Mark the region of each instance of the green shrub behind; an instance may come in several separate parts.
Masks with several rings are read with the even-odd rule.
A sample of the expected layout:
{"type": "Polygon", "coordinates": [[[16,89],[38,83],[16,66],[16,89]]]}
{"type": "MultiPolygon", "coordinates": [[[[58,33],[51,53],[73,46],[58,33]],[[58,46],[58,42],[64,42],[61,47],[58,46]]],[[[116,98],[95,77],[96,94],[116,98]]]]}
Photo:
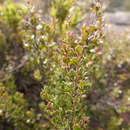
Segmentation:
{"type": "Polygon", "coordinates": [[[91,77],[96,68],[96,64],[101,54],[101,50],[103,35],[102,28],[103,30],[103,23],[100,2],[96,2],[92,11],[95,16],[95,22],[90,25],[83,26],[80,30],[80,34],[75,33],[75,26],[82,20],[80,10],[79,8],[73,8],[74,4],[73,1],[67,0],[59,0],[57,1],[53,1],[51,11],[51,19],[50,23],[46,23],[41,19],[41,15],[36,13],[33,7],[30,6],[29,1],[27,9],[17,5],[10,4],[2,8],[1,9],[1,21],[4,27],[1,26],[1,38],[3,41],[1,48],[5,48],[6,53],[2,52],[5,57],[6,62],[3,63],[2,70],[3,76],[0,93],[1,102],[0,106],[1,120],[4,128],[7,123],[10,129],[35,129],[68,129],[72,130],[81,129],[88,129],[89,119],[87,111],[86,98],[87,91],[91,86],[91,77]],[[38,98],[38,100],[29,101],[27,95],[38,98]],[[31,93],[36,90],[34,95],[31,93]],[[41,98],[38,96],[41,95],[41,98]]]}

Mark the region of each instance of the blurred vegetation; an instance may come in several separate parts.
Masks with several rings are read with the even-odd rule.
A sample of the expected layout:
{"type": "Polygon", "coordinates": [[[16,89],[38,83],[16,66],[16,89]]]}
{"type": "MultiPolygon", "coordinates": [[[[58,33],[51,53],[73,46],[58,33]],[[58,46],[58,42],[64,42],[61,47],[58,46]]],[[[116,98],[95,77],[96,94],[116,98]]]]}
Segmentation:
{"type": "Polygon", "coordinates": [[[88,103],[89,108],[91,116],[91,120],[90,124],[92,128],[94,127],[95,129],[99,127],[102,128],[110,130],[117,129],[125,129],[125,130],[129,129],[130,124],[129,123],[129,116],[128,116],[130,111],[129,106],[128,108],[130,102],[129,99],[130,94],[129,90],[130,78],[129,79],[130,72],[130,68],[129,70],[130,64],[130,58],[129,51],[130,49],[129,34],[125,33],[121,36],[117,32],[115,33],[111,33],[110,37],[107,36],[107,40],[103,45],[102,57],[98,64],[97,65],[97,70],[95,74],[94,75],[95,78],[93,86],[89,91],[90,91],[88,95],[88,100],[90,100],[88,103]],[[119,36],[120,36],[120,38],[114,38],[119,36]]]}
{"type": "Polygon", "coordinates": [[[0,102],[0,130],[51,130],[70,130],[92,130],[90,129],[99,130],[127,130],[130,128],[129,119],[130,108],[129,110],[130,96],[129,86],[130,82],[130,56],[129,52],[130,50],[129,33],[125,33],[122,37],[117,33],[112,33],[105,37],[101,6],[99,2],[97,2],[90,4],[90,1],[83,1],[83,2],[71,0],[57,0],[52,2],[48,0],[42,8],[43,12],[35,10],[29,1],[25,4],[20,4],[6,1],[0,1],[3,2],[0,8],[0,102]],[[85,17],[82,14],[87,11],[91,17],[87,19],[87,23],[82,26],[81,24],[85,17]],[[89,11],[90,5],[93,8],[89,11]],[[93,20],[89,22],[92,18],[93,20]],[[76,31],[78,27],[78,32],[76,31]]]}
{"type": "Polygon", "coordinates": [[[130,9],[130,1],[128,0],[122,0],[124,1],[120,0],[109,0],[109,5],[107,10],[110,11],[129,11],[130,9]]]}

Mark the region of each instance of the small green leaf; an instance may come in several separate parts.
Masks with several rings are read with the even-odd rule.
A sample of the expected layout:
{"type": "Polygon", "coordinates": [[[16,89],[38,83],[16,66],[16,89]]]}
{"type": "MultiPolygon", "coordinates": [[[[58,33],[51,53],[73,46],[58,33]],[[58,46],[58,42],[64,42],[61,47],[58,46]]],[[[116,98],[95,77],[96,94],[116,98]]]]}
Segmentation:
{"type": "Polygon", "coordinates": [[[73,57],[70,63],[71,64],[78,64],[78,60],[77,57],[73,57]]]}
{"type": "Polygon", "coordinates": [[[73,130],[81,130],[80,126],[77,124],[76,124],[73,126],[73,130]]]}
{"type": "Polygon", "coordinates": [[[81,54],[83,49],[82,46],[78,45],[76,48],[76,52],[81,54]]]}
{"type": "Polygon", "coordinates": [[[41,80],[42,78],[42,77],[39,70],[36,70],[34,73],[34,78],[37,80],[41,80]]]}
{"type": "Polygon", "coordinates": [[[86,83],[85,81],[81,81],[80,84],[81,89],[83,87],[87,84],[86,83]]]}

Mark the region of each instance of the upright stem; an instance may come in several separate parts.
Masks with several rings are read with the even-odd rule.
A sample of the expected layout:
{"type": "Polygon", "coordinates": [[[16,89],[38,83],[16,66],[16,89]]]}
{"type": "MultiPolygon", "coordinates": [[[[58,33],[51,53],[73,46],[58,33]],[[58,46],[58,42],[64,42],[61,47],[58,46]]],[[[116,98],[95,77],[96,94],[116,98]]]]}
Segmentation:
{"type": "MultiPolygon", "coordinates": [[[[76,69],[76,76],[74,80],[74,88],[73,97],[74,99],[76,95],[77,97],[77,92],[76,92],[78,88],[78,84],[79,74],[79,64],[77,64],[76,69]]],[[[73,130],[73,123],[75,115],[75,111],[74,100],[72,100],[73,105],[72,106],[72,116],[70,126],[70,130],[73,130]]],[[[78,54],[77,57],[80,64],[80,58],[78,54]]]]}

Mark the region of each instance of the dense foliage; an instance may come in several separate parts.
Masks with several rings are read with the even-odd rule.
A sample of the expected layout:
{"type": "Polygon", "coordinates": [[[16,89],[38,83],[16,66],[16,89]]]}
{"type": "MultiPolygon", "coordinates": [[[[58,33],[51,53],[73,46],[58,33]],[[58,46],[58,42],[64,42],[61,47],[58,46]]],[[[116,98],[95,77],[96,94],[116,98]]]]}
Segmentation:
{"type": "MultiPolygon", "coordinates": [[[[95,111],[96,107],[91,103],[89,96],[94,85],[98,87],[98,91],[105,88],[101,87],[103,85],[102,80],[104,80],[104,70],[107,63],[112,64],[113,60],[109,63],[103,56],[101,58],[102,49],[107,48],[104,39],[104,33],[103,31],[104,27],[100,1],[98,0],[93,3],[93,8],[88,12],[92,17],[92,21],[80,26],[84,17],[82,17],[82,10],[74,0],[54,0],[51,5],[47,20],[42,18],[43,14],[35,10],[35,8],[31,5],[30,1],[24,6],[17,4],[5,3],[5,5],[0,7],[0,130],[16,130],[14,129],[22,130],[45,130],[49,129],[56,130],[83,130],[90,129],[91,123],[91,117],[99,115],[95,111]],[[102,63],[102,59],[106,62],[102,63]]],[[[102,124],[109,129],[119,129],[117,127],[122,125],[123,120],[113,116],[109,121],[107,125],[102,124]],[[117,125],[115,122],[118,120],[117,125]]],[[[95,86],[92,92],[97,91],[95,86]]]]}

